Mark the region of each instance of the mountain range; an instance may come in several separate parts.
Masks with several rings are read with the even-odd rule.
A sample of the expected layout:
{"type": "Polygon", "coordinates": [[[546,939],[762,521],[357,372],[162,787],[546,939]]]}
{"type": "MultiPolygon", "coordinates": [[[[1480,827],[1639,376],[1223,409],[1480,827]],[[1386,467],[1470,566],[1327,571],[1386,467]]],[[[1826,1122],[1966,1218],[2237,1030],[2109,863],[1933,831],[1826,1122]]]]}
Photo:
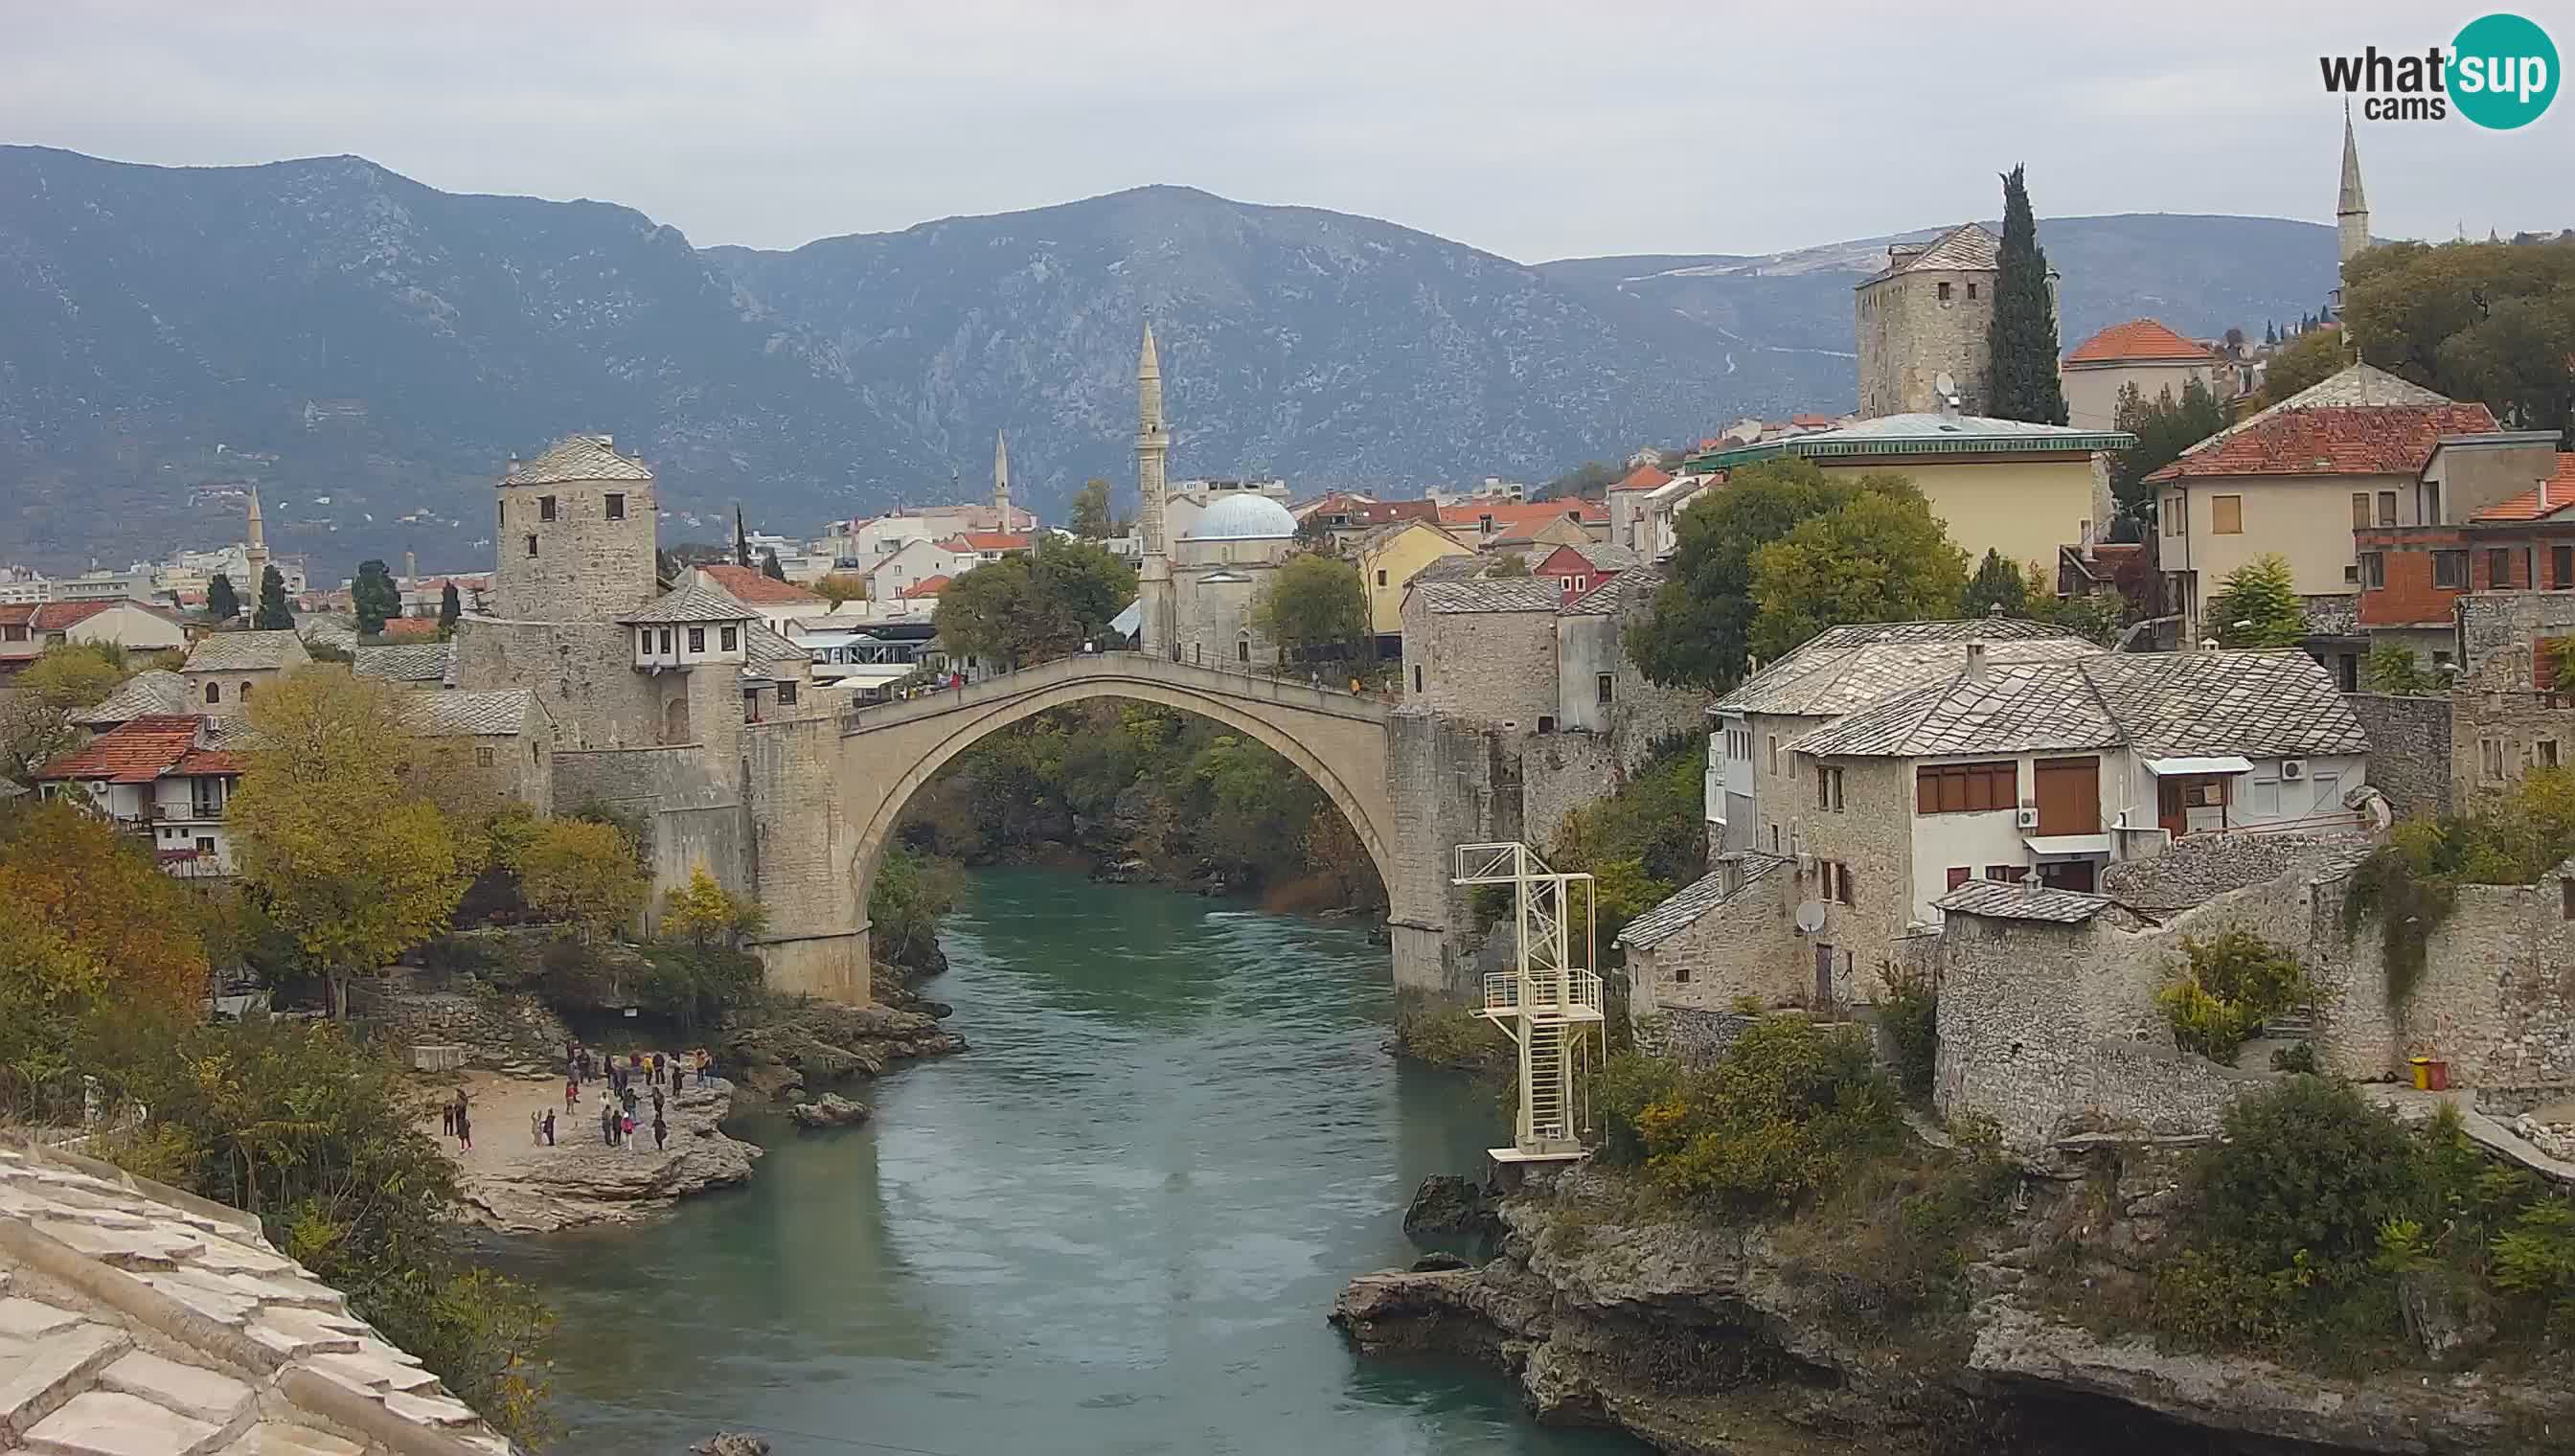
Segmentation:
{"type": "MultiPolygon", "coordinates": [[[[1848,409],[1854,393],[1849,291],[1884,259],[1885,237],[1767,256],[1634,256],[1522,264],[1387,222],[1158,185],[1041,209],[821,240],[788,252],[694,246],[678,231],[616,204],[441,193],[355,156],[226,168],[160,169],[35,147],[0,147],[0,558],[55,568],[238,540],[239,486],[261,487],[275,547],[309,553],[316,578],[337,578],[361,557],[417,551],[424,569],[470,569],[489,561],[484,496],[502,461],[573,431],[609,432],[661,475],[666,541],[720,538],[739,499],[756,524],[802,536],[827,519],[984,491],[994,431],[1010,432],[1015,486],[1050,516],[1087,477],[1130,483],[1139,321],[1156,321],[1174,431],[1172,476],[1278,474],[1304,492],[1349,485],[1394,494],[1489,474],[1541,480],[1583,460],[1692,440],[1744,415],[1848,409]]],[[[2040,237],[2061,277],[2065,341],[2141,314],[2205,337],[2314,310],[2333,282],[2333,232],[2320,225],[2240,217],[2131,215],[2043,221],[2040,237]]]]}

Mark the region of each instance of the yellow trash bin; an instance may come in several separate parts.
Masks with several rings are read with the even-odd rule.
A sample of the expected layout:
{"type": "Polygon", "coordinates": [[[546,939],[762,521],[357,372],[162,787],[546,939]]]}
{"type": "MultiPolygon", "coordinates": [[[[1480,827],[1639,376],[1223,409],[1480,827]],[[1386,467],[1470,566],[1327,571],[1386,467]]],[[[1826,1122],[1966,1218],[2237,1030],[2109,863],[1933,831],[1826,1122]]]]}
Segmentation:
{"type": "Polygon", "coordinates": [[[2417,1090],[2431,1090],[2431,1058],[2418,1056],[2409,1059],[2413,1085],[2417,1090]]]}

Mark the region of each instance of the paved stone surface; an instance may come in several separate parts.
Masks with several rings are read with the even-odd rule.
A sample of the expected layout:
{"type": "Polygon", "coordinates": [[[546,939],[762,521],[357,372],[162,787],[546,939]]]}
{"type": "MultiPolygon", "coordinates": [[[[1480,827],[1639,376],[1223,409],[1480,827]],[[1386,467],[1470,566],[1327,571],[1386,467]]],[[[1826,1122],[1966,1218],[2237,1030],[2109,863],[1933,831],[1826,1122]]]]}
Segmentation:
{"type": "Polygon", "coordinates": [[[41,1147],[0,1145],[0,1452],[19,1449],[59,1456],[393,1456],[402,1438],[459,1442],[501,1456],[509,1446],[413,1359],[348,1311],[344,1296],[266,1245],[255,1223],[147,1184],[129,1185],[90,1173],[41,1147]],[[302,1363],[376,1407],[362,1419],[338,1404],[329,1418],[299,1410],[280,1379],[302,1363]]]}
{"type": "Polygon", "coordinates": [[[26,1449],[58,1456],[189,1456],[209,1446],[220,1431],[215,1425],[180,1414],[140,1397],[117,1392],[92,1391],[79,1394],[26,1433],[26,1449]]]}
{"type": "Polygon", "coordinates": [[[109,1365],[100,1378],[100,1385],[109,1390],[130,1394],[192,1417],[219,1425],[228,1423],[252,1398],[252,1388],[244,1382],[194,1366],[185,1365],[136,1349],[109,1365]]]}

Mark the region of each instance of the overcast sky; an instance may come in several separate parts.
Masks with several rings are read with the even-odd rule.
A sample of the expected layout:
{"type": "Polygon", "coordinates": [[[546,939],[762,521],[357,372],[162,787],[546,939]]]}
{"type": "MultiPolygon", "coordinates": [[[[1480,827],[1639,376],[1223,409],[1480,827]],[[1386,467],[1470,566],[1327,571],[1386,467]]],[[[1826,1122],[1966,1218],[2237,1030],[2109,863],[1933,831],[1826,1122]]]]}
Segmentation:
{"type": "MultiPolygon", "coordinates": [[[[621,3],[47,4],[11,3],[0,53],[0,138],[156,164],[231,164],[355,152],[440,189],[620,201],[684,230],[693,241],[777,247],[959,214],[1010,211],[1156,182],[1381,217],[1525,261],[1598,254],[1768,252],[1998,213],[1995,171],[2025,160],[2042,215],[2153,211],[2257,214],[2331,222],[2341,116],[2319,85],[2318,51],[2424,50],[2488,7],[2364,0],[2295,4],[2162,0],[2147,6],[1598,0],[1575,4],[1204,0],[1189,6],[989,0],[798,5],[621,3]]],[[[2575,225],[2575,96],[2561,94],[2546,118],[2516,134],[2450,122],[2362,124],[2361,143],[2377,234],[2410,238],[2575,225]]],[[[2575,11],[2524,5],[2575,63],[2575,11]]]]}

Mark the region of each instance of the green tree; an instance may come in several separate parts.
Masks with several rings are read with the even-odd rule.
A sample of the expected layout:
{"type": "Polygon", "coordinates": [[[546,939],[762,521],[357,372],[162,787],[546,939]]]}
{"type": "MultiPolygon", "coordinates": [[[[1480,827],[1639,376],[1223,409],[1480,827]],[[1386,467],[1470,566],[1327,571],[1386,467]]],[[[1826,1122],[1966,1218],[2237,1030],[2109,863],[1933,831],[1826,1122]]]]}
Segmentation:
{"type": "Polygon", "coordinates": [[[814,587],[815,592],[835,608],[851,601],[866,601],[869,593],[867,579],[857,574],[836,572],[822,578],[814,587]]]}
{"type": "Polygon", "coordinates": [[[379,680],[361,679],[340,668],[316,666],[264,691],[251,703],[245,772],[227,810],[244,881],[329,981],[334,1015],[346,1014],[348,979],[389,964],[401,952],[442,931],[472,872],[447,816],[433,800],[414,789],[419,746],[408,729],[406,695],[379,680]]]}
{"type": "Polygon", "coordinates": [[[2563,441],[2575,430],[2575,241],[2537,244],[2459,243],[2437,246],[2409,243],[2371,249],[2353,261],[2348,270],[2344,324],[2366,361],[2456,399],[2483,401],[2507,428],[2558,430],[2563,441]]]}
{"type": "Polygon", "coordinates": [[[1356,645],[1368,637],[1368,607],[1358,568],[1350,562],[1312,554],[1292,557],[1277,570],[1252,605],[1250,619],[1253,629],[1285,651],[1301,655],[1356,645]]]}
{"type": "Polygon", "coordinates": [[[387,621],[400,615],[401,606],[400,593],[385,562],[378,559],[370,559],[360,564],[352,584],[352,603],[360,635],[372,638],[381,634],[387,621]]]}
{"type": "Polygon", "coordinates": [[[2104,647],[2115,645],[2128,621],[2128,602],[2116,591],[2102,590],[2058,596],[2037,564],[2030,564],[2025,591],[2023,613],[2031,620],[2057,626],[2104,647]]]}
{"type": "Polygon", "coordinates": [[[1981,618],[1993,614],[1997,608],[2000,615],[2018,617],[2026,615],[2030,596],[2030,582],[2021,569],[2003,558],[1998,550],[1989,548],[1964,592],[1961,602],[1961,615],[1968,618],[1981,618]]]}
{"type": "Polygon", "coordinates": [[[1703,492],[1679,514],[1676,550],[1647,615],[1628,628],[1627,653],[1647,676],[1661,685],[1723,692],[1747,673],[1753,618],[1751,557],[1762,547],[1785,537],[1803,521],[1833,511],[1856,496],[1864,483],[1828,477],[1809,460],[1787,457],[1734,470],[1725,489],[1703,492]]]}
{"type": "Polygon", "coordinates": [[[2149,403],[2133,383],[2121,387],[2118,398],[2115,427],[2138,437],[2138,446],[2115,457],[2111,467],[2113,496],[2122,515],[2139,524],[2148,537],[2155,529],[2159,493],[2145,479],[2227,426],[2227,408],[2196,375],[2186,381],[2179,401],[2165,388],[2149,403]]]}
{"type": "Polygon", "coordinates": [[[442,640],[451,639],[461,619],[461,599],[459,590],[452,580],[443,585],[439,618],[439,634],[442,640]]]}
{"type": "Polygon", "coordinates": [[[1529,577],[1533,574],[1524,552],[1501,552],[1495,554],[1490,564],[1479,575],[1487,579],[1516,579],[1529,577]]]}
{"type": "Polygon", "coordinates": [[[529,842],[514,849],[514,862],[524,899],[532,909],[570,924],[583,939],[600,939],[633,920],[644,904],[648,885],[632,844],[616,826],[584,819],[552,819],[539,824],[529,842]]]}
{"type": "Polygon", "coordinates": [[[1112,512],[1110,482],[1101,478],[1093,478],[1087,482],[1075,496],[1071,505],[1070,528],[1076,536],[1089,540],[1107,540],[1119,534],[1112,512]]]}
{"type": "Polygon", "coordinates": [[[0,772],[22,785],[31,784],[35,769],[74,746],[81,732],[70,721],[71,713],[100,704],[131,675],[123,651],[111,644],[67,643],[49,647],[15,677],[9,693],[0,699],[0,772]]]}
{"type": "Polygon", "coordinates": [[[2058,365],[2059,339],[2045,254],[2036,244],[2034,215],[2025,186],[2024,168],[2017,165],[2003,177],[2004,211],[1992,320],[1989,329],[1990,381],[1986,394],[1987,413],[1997,418],[2063,426],[2068,418],[2058,365]]]}
{"type": "Polygon", "coordinates": [[[936,932],[941,919],[953,908],[962,888],[962,875],[954,864],[898,844],[886,849],[871,885],[869,910],[872,954],[888,964],[914,966],[936,964],[936,932]]]}
{"type": "Polygon", "coordinates": [[[241,606],[234,585],[227,574],[217,572],[209,579],[206,609],[209,616],[219,622],[229,622],[241,614],[241,606]]]}
{"type": "Polygon", "coordinates": [[[283,575],[273,564],[265,569],[260,589],[258,605],[252,621],[253,629],[262,631],[292,630],[294,625],[287,602],[283,575]]]}
{"type": "Polygon", "coordinates": [[[736,534],[733,551],[734,564],[748,569],[754,565],[741,506],[736,502],[736,534]]]}
{"type": "Polygon", "coordinates": [[[2236,569],[2225,578],[2220,591],[2208,601],[2203,619],[2222,646],[2230,648],[2268,648],[2293,646],[2308,634],[2307,622],[2288,562],[2278,554],[2266,554],[2236,569]]]}
{"type": "Polygon", "coordinates": [[[1042,534],[1029,556],[1031,585],[1037,607],[1044,615],[1040,649],[1052,652],[1071,652],[1107,637],[1111,622],[1137,598],[1135,568],[1096,542],[1042,534]]]}
{"type": "Polygon", "coordinates": [[[2345,337],[2340,328],[2315,328],[2299,333],[2270,355],[2264,364],[2263,385],[2257,402],[2264,407],[2274,406],[2342,370],[2349,362],[2345,337]]]}
{"type": "Polygon", "coordinates": [[[1135,570],[1096,543],[1044,536],[1033,551],[979,566],[958,578],[941,594],[934,619],[939,634],[954,652],[1015,664],[1069,654],[1106,636],[1111,622],[1135,598],[1135,570]]]}
{"type": "Polygon", "coordinates": [[[1812,517],[1751,555],[1751,597],[1755,609],[1749,648],[1766,659],[1784,655],[1825,629],[1837,625],[1943,619],[1956,616],[1967,581],[1966,555],[1950,542],[1919,492],[1907,482],[1885,481],[1864,485],[1855,497],[1828,514],[1812,517]]]}
{"type": "Polygon", "coordinates": [[[2366,665],[2366,681],[2371,692],[2382,694],[2408,696],[2428,696],[2442,692],[2442,685],[2421,666],[2417,655],[2412,649],[2390,643],[2373,648],[2366,665]]]}
{"type": "Polygon", "coordinates": [[[760,569],[765,578],[783,583],[788,580],[775,550],[764,551],[760,569]]]}

